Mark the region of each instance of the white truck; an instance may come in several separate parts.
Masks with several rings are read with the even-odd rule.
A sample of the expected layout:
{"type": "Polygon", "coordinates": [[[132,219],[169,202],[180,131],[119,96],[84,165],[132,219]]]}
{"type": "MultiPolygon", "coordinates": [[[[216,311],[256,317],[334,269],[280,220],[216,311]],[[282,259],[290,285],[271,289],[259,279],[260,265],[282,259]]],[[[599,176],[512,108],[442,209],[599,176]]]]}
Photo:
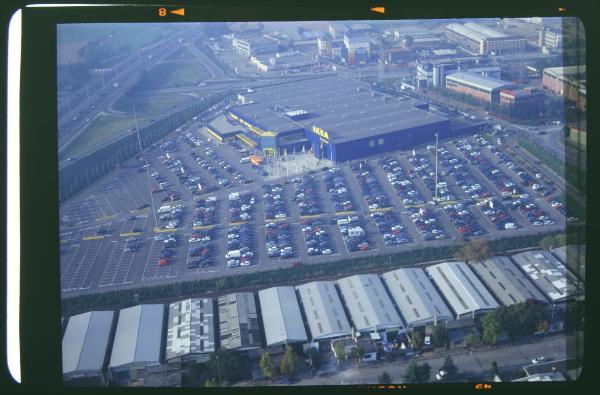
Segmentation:
{"type": "Polygon", "coordinates": [[[250,161],[250,157],[243,157],[240,159],[240,163],[249,163],[250,161]]]}
{"type": "Polygon", "coordinates": [[[226,259],[236,258],[240,258],[241,257],[241,253],[240,250],[231,250],[230,252],[229,250],[225,256],[226,259]]]}
{"type": "Polygon", "coordinates": [[[169,205],[163,205],[165,206],[161,206],[158,210],[158,213],[164,213],[171,212],[171,206],[169,205]]]}
{"type": "Polygon", "coordinates": [[[234,201],[239,199],[240,197],[240,193],[238,192],[233,192],[235,193],[230,193],[228,198],[230,201],[234,201]]]}
{"type": "Polygon", "coordinates": [[[516,224],[511,222],[509,222],[505,223],[505,226],[504,226],[506,230],[510,230],[515,229],[517,228],[516,224]]]}

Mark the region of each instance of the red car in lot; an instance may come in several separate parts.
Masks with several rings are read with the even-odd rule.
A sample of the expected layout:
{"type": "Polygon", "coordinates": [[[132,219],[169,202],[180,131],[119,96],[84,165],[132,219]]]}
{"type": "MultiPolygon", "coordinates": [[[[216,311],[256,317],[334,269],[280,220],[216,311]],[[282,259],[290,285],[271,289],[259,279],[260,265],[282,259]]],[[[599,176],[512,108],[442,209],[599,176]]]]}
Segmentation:
{"type": "Polygon", "coordinates": [[[167,265],[171,263],[171,259],[170,257],[167,257],[159,259],[158,264],[158,266],[163,266],[167,265]]]}

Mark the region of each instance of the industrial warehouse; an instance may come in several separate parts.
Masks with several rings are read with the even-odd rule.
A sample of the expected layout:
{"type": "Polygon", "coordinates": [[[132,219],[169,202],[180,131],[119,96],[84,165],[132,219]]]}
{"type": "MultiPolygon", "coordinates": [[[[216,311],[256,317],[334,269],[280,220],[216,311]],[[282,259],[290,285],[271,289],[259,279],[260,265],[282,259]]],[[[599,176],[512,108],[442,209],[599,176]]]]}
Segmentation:
{"type": "Polygon", "coordinates": [[[491,293],[504,305],[533,300],[546,304],[545,293],[556,305],[566,299],[555,288],[566,289],[566,276],[571,276],[562,263],[547,251],[535,250],[509,256],[498,256],[476,263],[446,262],[422,268],[402,268],[380,274],[359,274],[332,281],[316,281],[294,286],[281,286],[250,292],[232,293],[217,298],[218,310],[214,310],[213,300],[209,298],[192,298],[165,304],[144,304],[122,309],[116,320],[113,311],[89,312],[69,317],[63,339],[63,377],[71,385],[94,382],[128,385],[150,382],[153,374],[158,377],[173,366],[202,361],[218,350],[281,352],[286,345],[295,345],[297,350],[313,347],[325,350],[337,344],[349,349],[358,344],[365,349],[364,361],[377,360],[378,346],[389,347],[390,340],[405,342],[415,328],[429,328],[440,324],[448,327],[450,343],[460,345],[467,332],[459,328],[475,327],[481,315],[499,307],[491,293]],[[114,345],[108,359],[111,341],[114,345]]]}
{"type": "Polygon", "coordinates": [[[235,137],[269,155],[306,151],[312,151],[317,158],[325,158],[337,162],[343,162],[367,156],[398,150],[404,150],[433,140],[437,132],[442,139],[466,132],[453,126],[448,119],[436,113],[429,113],[427,103],[414,99],[396,98],[373,91],[369,85],[335,76],[304,79],[301,84],[285,83],[253,90],[248,90],[238,94],[238,102],[228,110],[228,120],[219,119],[209,123],[208,127],[211,134],[220,140],[235,137]],[[238,133],[241,127],[245,133],[238,133]]]}

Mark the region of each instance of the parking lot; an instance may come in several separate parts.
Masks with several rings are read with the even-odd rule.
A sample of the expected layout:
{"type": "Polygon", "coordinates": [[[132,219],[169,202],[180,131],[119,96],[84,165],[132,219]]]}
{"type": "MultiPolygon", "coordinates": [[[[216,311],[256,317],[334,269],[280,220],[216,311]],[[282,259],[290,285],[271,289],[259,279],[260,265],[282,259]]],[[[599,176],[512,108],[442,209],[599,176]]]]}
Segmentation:
{"type": "MultiPolygon", "coordinates": [[[[511,161],[494,139],[478,135],[441,142],[438,153],[438,185],[435,184],[435,147],[423,146],[409,152],[396,152],[347,163],[327,166],[298,173],[261,175],[266,165],[256,166],[241,160],[256,151],[240,142],[222,143],[200,131],[200,120],[193,120],[61,206],[61,283],[64,294],[75,294],[132,287],[138,285],[223,276],[338,260],[348,256],[367,256],[456,243],[471,237],[493,238],[565,229],[564,206],[556,199],[561,192],[545,177],[511,161]],[[432,204],[437,192],[438,201],[432,204]]],[[[289,159],[280,163],[291,168],[297,166],[289,159]]],[[[307,152],[300,160],[317,163],[318,159],[307,159],[307,152]]]]}

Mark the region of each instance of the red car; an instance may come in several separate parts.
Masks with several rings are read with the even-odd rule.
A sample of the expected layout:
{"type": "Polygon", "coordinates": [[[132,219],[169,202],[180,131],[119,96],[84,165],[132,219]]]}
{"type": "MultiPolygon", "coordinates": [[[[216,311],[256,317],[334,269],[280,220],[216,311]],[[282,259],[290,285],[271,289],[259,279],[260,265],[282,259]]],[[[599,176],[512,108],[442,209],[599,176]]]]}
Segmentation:
{"type": "Polygon", "coordinates": [[[171,258],[170,258],[166,257],[168,258],[163,258],[159,259],[158,264],[160,266],[164,266],[170,264],[171,260],[171,258]]]}

